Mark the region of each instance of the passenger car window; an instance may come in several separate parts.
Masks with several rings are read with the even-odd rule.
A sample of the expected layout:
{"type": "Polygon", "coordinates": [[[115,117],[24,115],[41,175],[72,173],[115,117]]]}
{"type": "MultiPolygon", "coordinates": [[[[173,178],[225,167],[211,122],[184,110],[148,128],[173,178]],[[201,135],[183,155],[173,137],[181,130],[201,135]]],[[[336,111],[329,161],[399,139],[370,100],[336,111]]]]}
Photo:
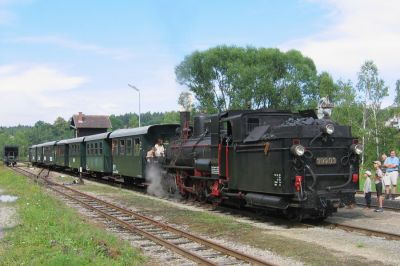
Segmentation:
{"type": "Polygon", "coordinates": [[[103,153],[103,147],[101,146],[103,146],[101,141],[100,143],[99,141],[99,155],[102,155],[103,153]]]}
{"type": "Polygon", "coordinates": [[[132,155],[132,139],[128,138],[130,139],[126,139],[126,154],[128,155],[132,155]]]}
{"type": "Polygon", "coordinates": [[[126,140],[122,139],[120,140],[119,141],[119,155],[124,155],[125,153],[125,141],[126,140]]]}
{"type": "Polygon", "coordinates": [[[113,139],[115,140],[112,141],[112,155],[114,156],[118,154],[118,140],[113,139]]]}
{"type": "Polygon", "coordinates": [[[141,146],[140,138],[135,138],[134,143],[134,156],[140,156],[140,152],[141,146]]]}

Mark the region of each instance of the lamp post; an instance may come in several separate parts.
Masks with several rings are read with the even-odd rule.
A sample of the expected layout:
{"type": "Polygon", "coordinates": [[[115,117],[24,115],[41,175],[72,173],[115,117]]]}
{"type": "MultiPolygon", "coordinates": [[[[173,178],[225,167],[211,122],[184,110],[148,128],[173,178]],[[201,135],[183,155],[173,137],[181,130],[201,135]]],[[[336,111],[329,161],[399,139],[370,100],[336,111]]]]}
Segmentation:
{"type": "Polygon", "coordinates": [[[141,110],[140,106],[141,108],[140,97],[140,90],[136,87],[132,85],[128,84],[128,86],[138,92],[139,96],[139,127],[141,127],[141,117],[140,119],[141,115],[141,110]]]}

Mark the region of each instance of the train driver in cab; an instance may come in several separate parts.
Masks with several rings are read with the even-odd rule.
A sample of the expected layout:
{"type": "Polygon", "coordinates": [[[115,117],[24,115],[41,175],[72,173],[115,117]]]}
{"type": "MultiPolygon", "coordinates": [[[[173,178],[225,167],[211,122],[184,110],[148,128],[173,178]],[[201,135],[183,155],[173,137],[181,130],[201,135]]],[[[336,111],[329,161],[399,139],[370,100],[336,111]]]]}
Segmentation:
{"type": "Polygon", "coordinates": [[[155,149],[155,157],[164,157],[165,153],[165,149],[163,143],[163,141],[160,137],[157,141],[157,142],[154,147],[155,149]]]}

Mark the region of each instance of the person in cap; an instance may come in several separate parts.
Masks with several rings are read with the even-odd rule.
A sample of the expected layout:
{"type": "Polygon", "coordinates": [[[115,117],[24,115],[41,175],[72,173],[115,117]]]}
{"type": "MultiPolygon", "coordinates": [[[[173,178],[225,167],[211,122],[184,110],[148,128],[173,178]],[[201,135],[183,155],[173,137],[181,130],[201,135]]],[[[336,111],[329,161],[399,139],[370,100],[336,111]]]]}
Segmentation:
{"type": "Polygon", "coordinates": [[[377,197],[377,201],[379,205],[379,207],[374,211],[377,212],[383,212],[383,200],[382,191],[383,185],[382,187],[382,182],[384,175],[381,169],[381,162],[379,161],[374,161],[373,164],[374,164],[375,174],[375,184],[377,197]]]}
{"type": "Polygon", "coordinates": [[[367,206],[366,209],[370,209],[371,205],[371,175],[372,175],[371,171],[367,170],[364,174],[365,178],[364,187],[363,192],[364,190],[364,194],[366,205],[367,206]]]}

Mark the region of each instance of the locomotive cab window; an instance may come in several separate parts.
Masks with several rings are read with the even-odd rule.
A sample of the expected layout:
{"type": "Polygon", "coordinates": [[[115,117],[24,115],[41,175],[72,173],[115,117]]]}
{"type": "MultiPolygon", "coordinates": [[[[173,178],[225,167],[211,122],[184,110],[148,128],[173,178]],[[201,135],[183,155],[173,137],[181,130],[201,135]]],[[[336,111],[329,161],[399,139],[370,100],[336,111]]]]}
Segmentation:
{"type": "Polygon", "coordinates": [[[247,134],[249,134],[254,128],[258,127],[260,123],[259,118],[248,118],[247,121],[247,134]]]}

